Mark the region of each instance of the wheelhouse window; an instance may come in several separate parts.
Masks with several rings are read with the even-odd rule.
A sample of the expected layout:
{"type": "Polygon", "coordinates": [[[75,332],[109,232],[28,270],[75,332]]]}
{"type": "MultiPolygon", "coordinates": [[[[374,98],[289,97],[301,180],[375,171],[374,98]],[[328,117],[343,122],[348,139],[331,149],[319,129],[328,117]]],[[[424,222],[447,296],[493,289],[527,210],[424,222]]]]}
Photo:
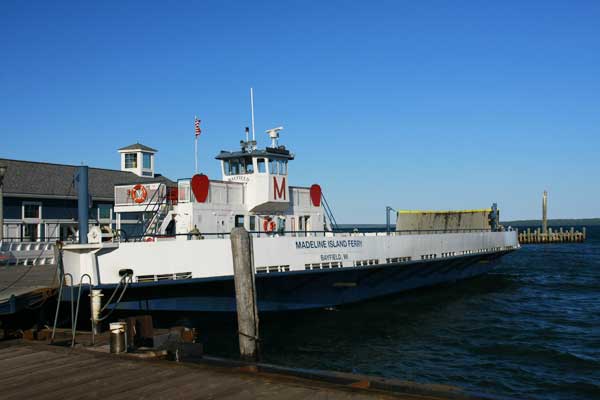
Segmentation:
{"type": "Polygon", "coordinates": [[[257,167],[258,173],[266,173],[266,168],[265,159],[263,158],[257,158],[257,167]]]}
{"type": "Polygon", "coordinates": [[[255,231],[256,229],[256,217],[254,216],[250,216],[249,219],[249,230],[251,231],[255,231]]]}
{"type": "Polygon", "coordinates": [[[143,168],[146,169],[151,169],[151,154],[149,153],[143,153],[143,168]]]}
{"type": "Polygon", "coordinates": [[[286,175],[287,173],[287,160],[277,159],[269,159],[269,172],[272,174],[286,175]]]}
{"type": "Polygon", "coordinates": [[[230,175],[238,175],[243,173],[244,168],[242,163],[239,162],[241,161],[237,159],[234,159],[230,160],[230,175]]]}
{"type": "Polygon", "coordinates": [[[225,175],[233,175],[250,174],[254,173],[254,166],[252,157],[247,157],[245,158],[224,160],[223,167],[225,175]]]}
{"type": "Polygon", "coordinates": [[[251,157],[249,157],[245,159],[245,170],[247,174],[251,174],[254,173],[254,169],[253,160],[251,157]]]}
{"type": "Polygon", "coordinates": [[[233,175],[237,173],[239,169],[238,163],[237,160],[233,160],[233,159],[228,161],[229,166],[228,170],[228,174],[231,175],[233,175]]]}
{"type": "Polygon", "coordinates": [[[287,173],[287,160],[277,160],[278,168],[278,173],[282,175],[286,175],[287,173]]]}
{"type": "Polygon", "coordinates": [[[125,168],[137,168],[137,153],[128,153],[126,154],[125,155],[125,168]]]}

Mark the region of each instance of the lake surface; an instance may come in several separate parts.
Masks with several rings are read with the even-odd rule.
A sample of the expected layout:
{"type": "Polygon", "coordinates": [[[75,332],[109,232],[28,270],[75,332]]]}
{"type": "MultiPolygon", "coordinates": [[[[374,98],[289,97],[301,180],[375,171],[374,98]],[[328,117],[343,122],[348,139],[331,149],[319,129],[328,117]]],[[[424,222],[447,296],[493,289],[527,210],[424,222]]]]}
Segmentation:
{"type": "MultiPolygon", "coordinates": [[[[354,372],[431,383],[451,384],[473,391],[520,398],[551,399],[600,399],[600,228],[588,229],[588,242],[580,244],[529,245],[505,257],[495,271],[484,276],[451,285],[415,291],[396,296],[328,311],[298,312],[286,315],[267,316],[261,319],[264,361],[289,366],[354,372]]],[[[232,357],[237,355],[236,325],[232,320],[213,321],[188,317],[186,322],[198,327],[208,353],[232,357]]]]}

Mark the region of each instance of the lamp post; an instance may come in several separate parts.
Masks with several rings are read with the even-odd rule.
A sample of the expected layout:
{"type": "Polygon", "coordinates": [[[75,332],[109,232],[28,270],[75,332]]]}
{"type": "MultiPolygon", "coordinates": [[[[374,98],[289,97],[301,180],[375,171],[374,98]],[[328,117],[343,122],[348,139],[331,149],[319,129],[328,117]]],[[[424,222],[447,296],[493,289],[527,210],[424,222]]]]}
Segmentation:
{"type": "Polygon", "coordinates": [[[3,180],[6,173],[7,167],[5,166],[0,166],[0,243],[4,238],[4,225],[3,204],[3,180]]]}

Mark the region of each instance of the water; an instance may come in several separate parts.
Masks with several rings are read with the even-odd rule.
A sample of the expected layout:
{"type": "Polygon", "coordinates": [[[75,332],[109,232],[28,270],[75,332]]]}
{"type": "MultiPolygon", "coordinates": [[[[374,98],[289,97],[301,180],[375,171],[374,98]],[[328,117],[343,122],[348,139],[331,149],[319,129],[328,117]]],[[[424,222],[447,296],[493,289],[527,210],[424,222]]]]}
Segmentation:
{"type": "MultiPolygon", "coordinates": [[[[299,367],[355,372],[422,382],[456,385],[472,391],[521,398],[548,399],[600,399],[600,229],[588,229],[588,240],[585,244],[530,245],[505,257],[500,265],[493,273],[456,284],[411,292],[394,297],[346,307],[332,311],[314,311],[271,316],[262,319],[263,357],[266,362],[299,367]]],[[[200,329],[208,353],[232,357],[236,355],[235,323],[231,321],[205,321],[192,321],[200,329]]]]}

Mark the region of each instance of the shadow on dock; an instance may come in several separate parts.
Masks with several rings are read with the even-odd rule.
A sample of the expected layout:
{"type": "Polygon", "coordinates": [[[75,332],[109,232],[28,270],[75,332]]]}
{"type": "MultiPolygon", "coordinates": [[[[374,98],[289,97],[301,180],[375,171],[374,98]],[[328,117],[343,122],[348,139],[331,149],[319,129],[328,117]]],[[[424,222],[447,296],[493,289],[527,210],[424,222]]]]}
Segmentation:
{"type": "Polygon", "coordinates": [[[74,349],[21,340],[0,343],[0,379],[3,383],[3,399],[20,399],[43,394],[44,399],[83,398],[96,398],[127,399],[135,398],[156,399],[187,398],[294,399],[314,398],[333,399],[450,399],[491,399],[495,397],[463,392],[460,388],[442,385],[428,385],[353,374],[289,368],[259,363],[247,363],[210,357],[204,357],[196,363],[170,361],[159,358],[141,358],[128,353],[116,355],[108,353],[101,345],[94,348],[79,347],[74,349]]]}

